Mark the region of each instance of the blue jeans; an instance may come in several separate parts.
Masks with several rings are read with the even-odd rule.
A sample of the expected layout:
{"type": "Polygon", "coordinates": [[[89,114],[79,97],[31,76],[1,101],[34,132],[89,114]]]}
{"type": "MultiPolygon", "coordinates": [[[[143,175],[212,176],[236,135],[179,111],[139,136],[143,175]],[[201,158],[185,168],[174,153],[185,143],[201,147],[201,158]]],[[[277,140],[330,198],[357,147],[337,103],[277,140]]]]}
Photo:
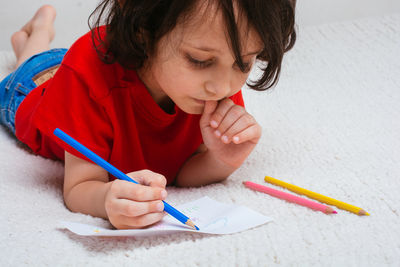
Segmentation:
{"type": "Polygon", "coordinates": [[[38,82],[40,82],[41,73],[44,73],[48,70],[60,64],[67,50],[68,49],[52,49],[33,56],[20,65],[17,69],[6,77],[0,84],[0,123],[4,125],[15,134],[15,115],[19,106],[29,92],[38,86],[38,82]]]}

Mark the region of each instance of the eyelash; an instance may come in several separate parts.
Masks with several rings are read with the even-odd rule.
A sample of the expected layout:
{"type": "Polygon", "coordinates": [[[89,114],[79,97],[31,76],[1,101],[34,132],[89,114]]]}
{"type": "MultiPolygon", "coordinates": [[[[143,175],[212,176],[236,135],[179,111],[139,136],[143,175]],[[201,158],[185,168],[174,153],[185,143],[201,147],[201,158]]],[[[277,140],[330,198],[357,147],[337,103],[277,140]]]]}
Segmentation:
{"type": "MultiPolygon", "coordinates": [[[[187,54],[186,56],[189,62],[195,66],[196,67],[202,69],[209,67],[213,62],[213,60],[201,61],[195,59],[189,55],[187,54]]],[[[243,72],[246,73],[250,71],[251,69],[251,65],[248,63],[244,63],[245,68],[243,72]]]]}
{"type": "Polygon", "coordinates": [[[200,61],[196,59],[195,59],[189,55],[186,55],[187,58],[190,63],[197,67],[202,69],[207,67],[211,65],[213,61],[211,60],[204,61],[200,61]]]}

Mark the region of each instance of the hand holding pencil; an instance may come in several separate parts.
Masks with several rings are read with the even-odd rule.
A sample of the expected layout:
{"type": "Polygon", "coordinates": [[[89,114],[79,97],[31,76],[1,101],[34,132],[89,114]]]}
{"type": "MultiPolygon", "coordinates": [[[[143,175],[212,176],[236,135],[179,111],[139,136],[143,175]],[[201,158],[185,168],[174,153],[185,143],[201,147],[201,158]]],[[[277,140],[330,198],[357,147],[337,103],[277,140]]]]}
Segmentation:
{"type": "Polygon", "coordinates": [[[147,170],[134,171],[136,172],[127,173],[127,176],[138,181],[138,184],[133,183],[117,179],[111,182],[105,195],[104,206],[108,219],[113,226],[118,229],[122,229],[141,228],[155,223],[159,221],[165,216],[164,209],[164,205],[162,201],[166,199],[167,193],[165,188],[166,184],[166,178],[160,174],[147,170]]]}
{"type": "MultiPolygon", "coordinates": [[[[101,167],[117,178],[124,181],[120,181],[122,182],[128,181],[134,184],[138,184],[138,182],[134,180],[122,172],[89,149],[67,134],[60,129],[56,128],[53,133],[59,138],[72,147],[101,167]]],[[[194,229],[199,230],[199,229],[187,216],[180,212],[163,200],[161,201],[164,205],[164,211],[168,213],[182,223],[194,229]]],[[[131,191],[126,194],[131,194],[136,191],[131,191]]]]}

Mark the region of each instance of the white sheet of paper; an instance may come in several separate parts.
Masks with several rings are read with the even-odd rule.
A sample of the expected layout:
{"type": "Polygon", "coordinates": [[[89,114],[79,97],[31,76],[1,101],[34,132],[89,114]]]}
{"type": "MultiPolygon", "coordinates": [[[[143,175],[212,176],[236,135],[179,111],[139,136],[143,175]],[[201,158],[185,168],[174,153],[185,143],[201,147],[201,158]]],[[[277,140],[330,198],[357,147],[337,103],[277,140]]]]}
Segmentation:
{"type": "Polygon", "coordinates": [[[177,232],[189,232],[213,234],[229,234],[238,232],[249,229],[273,220],[269,217],[265,216],[246,207],[218,202],[206,196],[197,200],[180,205],[175,208],[190,218],[200,229],[199,231],[193,229],[185,225],[178,221],[170,215],[165,216],[160,222],[150,227],[143,229],[136,229],[122,230],[108,229],[86,224],[63,221],[61,222],[62,226],[79,235],[90,236],[149,236],[176,233],[177,232]]]}

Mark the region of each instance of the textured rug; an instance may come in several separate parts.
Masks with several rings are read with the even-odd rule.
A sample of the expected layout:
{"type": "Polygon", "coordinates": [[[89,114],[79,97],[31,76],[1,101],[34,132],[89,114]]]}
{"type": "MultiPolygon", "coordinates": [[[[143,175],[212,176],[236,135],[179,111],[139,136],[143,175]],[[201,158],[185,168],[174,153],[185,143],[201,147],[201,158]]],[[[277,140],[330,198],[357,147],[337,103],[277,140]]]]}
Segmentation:
{"type": "MultiPolygon", "coordinates": [[[[245,89],[244,94],[247,107],[263,127],[263,136],[258,146],[242,167],[225,182],[199,188],[180,189],[169,187],[168,203],[177,205],[207,196],[221,202],[243,205],[273,218],[273,222],[236,234],[215,236],[186,233],[144,238],[82,237],[61,228],[59,222],[65,220],[109,227],[105,220],[71,212],[65,208],[62,198],[63,164],[30,154],[15,142],[8,132],[0,127],[0,266],[11,266],[213,266],[400,266],[400,165],[400,14],[298,29],[299,37],[295,48],[287,54],[278,86],[267,92],[255,92],[245,89]],[[372,215],[363,217],[341,210],[335,215],[327,215],[247,189],[241,183],[246,180],[263,184],[265,174],[361,207],[372,215]]],[[[0,73],[3,78],[14,61],[11,51],[2,51],[0,55],[0,73]]]]}

